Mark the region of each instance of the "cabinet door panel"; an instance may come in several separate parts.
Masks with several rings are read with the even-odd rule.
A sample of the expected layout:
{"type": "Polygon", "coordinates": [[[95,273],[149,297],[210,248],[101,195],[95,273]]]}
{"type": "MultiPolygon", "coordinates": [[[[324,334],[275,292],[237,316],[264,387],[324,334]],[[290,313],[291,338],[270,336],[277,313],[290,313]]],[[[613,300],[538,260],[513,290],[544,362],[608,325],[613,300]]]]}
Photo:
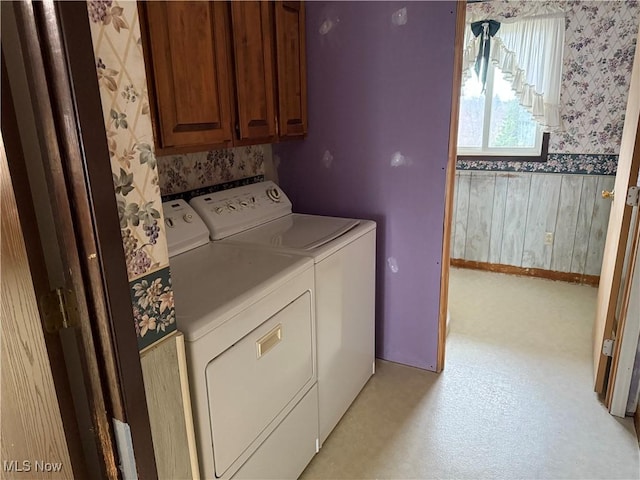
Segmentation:
{"type": "Polygon", "coordinates": [[[251,1],[231,2],[232,29],[235,65],[239,136],[240,140],[267,139],[276,135],[275,114],[275,92],[272,19],[269,2],[251,1]]]}
{"type": "Polygon", "coordinates": [[[231,141],[231,111],[229,95],[228,60],[228,18],[225,4],[218,2],[145,2],[144,7],[147,17],[147,26],[155,92],[156,130],[161,149],[186,146],[221,144],[231,141]]]}
{"type": "Polygon", "coordinates": [[[275,9],[276,47],[279,106],[279,137],[293,137],[306,135],[307,129],[306,59],[305,44],[304,9],[304,2],[290,1],[276,1],[275,9]]]}

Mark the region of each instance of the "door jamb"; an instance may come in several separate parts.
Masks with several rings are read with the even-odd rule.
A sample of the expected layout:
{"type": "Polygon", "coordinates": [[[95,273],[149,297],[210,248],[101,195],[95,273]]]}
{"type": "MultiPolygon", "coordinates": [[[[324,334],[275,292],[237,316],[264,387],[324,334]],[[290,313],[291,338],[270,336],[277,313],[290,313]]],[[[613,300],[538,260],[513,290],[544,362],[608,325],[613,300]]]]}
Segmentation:
{"type": "Polygon", "coordinates": [[[145,392],[132,308],[128,278],[113,184],[109,152],[105,130],[89,22],[85,2],[56,2],[66,54],[73,95],[72,101],[80,127],[78,135],[84,152],[84,171],[90,211],[86,218],[92,218],[94,227],[94,239],[100,266],[94,270],[96,285],[100,276],[103,282],[96,291],[96,295],[104,299],[105,314],[109,321],[109,331],[103,332],[102,337],[110,337],[111,349],[108,354],[112,357],[121,400],[122,418],[115,417],[129,424],[132,436],[138,473],[144,479],[157,475],[145,392]]]}
{"type": "Polygon", "coordinates": [[[462,70],[464,31],[466,19],[466,1],[459,1],[456,5],[456,20],[454,50],[454,63],[452,85],[451,113],[449,135],[449,148],[446,177],[443,239],[441,265],[440,300],[438,331],[437,359],[436,372],[441,372],[444,368],[447,325],[449,289],[450,255],[454,192],[457,151],[457,143],[459,116],[460,95],[462,86],[462,70]]]}
{"type": "Polygon", "coordinates": [[[622,303],[619,315],[618,336],[615,343],[614,352],[612,357],[605,399],[605,404],[612,414],[621,417],[625,417],[629,388],[631,381],[636,342],[637,335],[629,335],[629,330],[637,333],[639,319],[628,319],[629,307],[634,283],[640,279],[640,213],[635,212],[631,238],[632,246],[629,252],[629,262],[627,268],[627,279],[621,301],[622,303]],[[624,347],[626,358],[621,366],[620,362],[624,347]],[[623,384],[616,389],[618,381],[623,384]],[[623,387],[622,393],[619,388],[623,387]]]}
{"type": "Polygon", "coordinates": [[[42,2],[19,2],[15,7],[30,89],[34,97],[34,112],[39,124],[39,134],[42,147],[47,150],[46,170],[66,273],[65,287],[75,292],[78,310],[77,321],[78,347],[84,361],[82,367],[86,383],[95,434],[105,475],[111,478],[119,477],[115,447],[112,418],[129,424],[139,478],[157,478],[157,472],[131,303],[111,172],[87,11],[85,2],[57,2],[46,0],[42,2]]]}

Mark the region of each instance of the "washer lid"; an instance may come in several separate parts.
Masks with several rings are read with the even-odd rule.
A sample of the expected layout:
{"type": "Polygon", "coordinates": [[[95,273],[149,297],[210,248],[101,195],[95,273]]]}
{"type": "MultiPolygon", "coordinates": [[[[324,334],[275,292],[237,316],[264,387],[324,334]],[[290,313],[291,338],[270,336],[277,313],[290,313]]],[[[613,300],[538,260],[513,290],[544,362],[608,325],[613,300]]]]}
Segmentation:
{"type": "Polygon", "coordinates": [[[227,238],[231,241],[264,246],[269,246],[306,251],[311,251],[324,245],[338,238],[358,226],[361,221],[353,219],[297,214],[292,214],[227,238]]]}
{"type": "Polygon", "coordinates": [[[218,242],[213,242],[170,258],[170,265],[178,326],[189,342],[199,338],[220,325],[237,313],[273,291],[288,280],[314,265],[310,258],[218,242]]]}

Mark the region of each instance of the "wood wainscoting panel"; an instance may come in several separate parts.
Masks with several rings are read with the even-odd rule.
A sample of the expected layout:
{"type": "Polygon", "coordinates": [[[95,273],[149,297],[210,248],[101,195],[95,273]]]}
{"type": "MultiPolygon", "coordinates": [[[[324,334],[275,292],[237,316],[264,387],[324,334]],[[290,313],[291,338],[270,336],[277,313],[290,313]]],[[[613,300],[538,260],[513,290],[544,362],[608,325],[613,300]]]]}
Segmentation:
{"type": "Polygon", "coordinates": [[[456,171],[456,189],[454,197],[453,224],[451,244],[452,258],[471,261],[598,276],[600,271],[606,229],[610,208],[610,202],[601,198],[600,191],[612,188],[614,177],[601,175],[557,174],[518,172],[467,171],[456,171]],[[546,233],[551,233],[553,237],[551,244],[545,244],[546,233]]]}
{"type": "Polygon", "coordinates": [[[602,264],[604,249],[609,221],[609,217],[611,208],[611,201],[607,199],[603,199],[600,193],[604,190],[612,191],[614,189],[615,177],[599,177],[598,186],[596,192],[590,232],[589,237],[589,247],[586,260],[586,264],[584,273],[588,275],[599,275],[602,264]]]}
{"type": "Polygon", "coordinates": [[[450,256],[453,257],[454,255],[454,247],[456,231],[456,220],[457,214],[456,210],[458,194],[459,183],[460,173],[456,171],[454,174],[454,181],[453,202],[450,206],[451,213],[450,236],[449,240],[450,242],[450,256]]]}
{"type": "Polygon", "coordinates": [[[584,179],[582,176],[575,176],[565,175],[561,177],[561,185],[557,217],[557,225],[561,225],[563,228],[556,229],[554,233],[553,250],[553,254],[551,260],[550,270],[565,272],[571,271],[572,255],[568,255],[567,252],[573,252],[576,236],[580,200],[581,196],[584,179]]]}
{"type": "Polygon", "coordinates": [[[527,268],[550,269],[553,244],[545,244],[545,232],[555,232],[557,215],[557,208],[562,177],[557,175],[535,174],[531,176],[531,182],[527,212],[523,252],[521,266],[527,268]]]}
{"type": "Polygon", "coordinates": [[[506,174],[497,173],[495,181],[495,190],[493,193],[493,203],[490,234],[489,254],[488,263],[499,263],[502,249],[502,242],[505,219],[506,199],[509,176],[506,174]]]}
{"type": "Polygon", "coordinates": [[[495,173],[481,174],[474,172],[471,177],[469,192],[468,223],[465,250],[465,258],[472,260],[483,262],[487,262],[489,256],[491,224],[493,209],[493,203],[495,187],[495,173]]]}
{"type": "Polygon", "coordinates": [[[591,229],[594,207],[596,199],[599,177],[595,176],[584,176],[578,209],[578,217],[576,227],[575,238],[571,260],[571,272],[585,272],[588,250],[589,252],[589,234],[591,229]]]}
{"type": "Polygon", "coordinates": [[[522,262],[525,236],[525,227],[527,223],[527,213],[529,200],[531,181],[531,175],[515,175],[509,178],[506,199],[506,206],[504,220],[504,225],[500,263],[508,265],[515,265],[520,266],[522,262]]]}
{"type": "Polygon", "coordinates": [[[455,218],[455,232],[453,240],[452,258],[465,258],[465,252],[466,236],[469,207],[469,200],[471,176],[470,174],[459,174],[456,187],[457,193],[457,202],[454,206],[455,218]]]}

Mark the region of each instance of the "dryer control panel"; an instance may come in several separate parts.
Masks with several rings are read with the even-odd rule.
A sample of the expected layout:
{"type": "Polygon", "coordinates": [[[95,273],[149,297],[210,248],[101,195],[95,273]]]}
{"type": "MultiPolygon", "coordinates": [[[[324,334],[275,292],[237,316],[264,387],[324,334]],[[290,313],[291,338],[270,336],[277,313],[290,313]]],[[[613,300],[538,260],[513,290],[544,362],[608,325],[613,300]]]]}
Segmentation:
{"type": "Polygon", "coordinates": [[[209,229],[212,240],[218,240],[292,213],[292,204],[284,192],[274,182],[266,181],[249,185],[207,194],[191,199],[190,204],[202,218],[209,229]]]}
{"type": "Polygon", "coordinates": [[[205,244],[209,242],[209,230],[201,218],[188,203],[181,199],[162,203],[165,222],[165,229],[167,233],[167,241],[169,253],[169,258],[205,244]]]}

